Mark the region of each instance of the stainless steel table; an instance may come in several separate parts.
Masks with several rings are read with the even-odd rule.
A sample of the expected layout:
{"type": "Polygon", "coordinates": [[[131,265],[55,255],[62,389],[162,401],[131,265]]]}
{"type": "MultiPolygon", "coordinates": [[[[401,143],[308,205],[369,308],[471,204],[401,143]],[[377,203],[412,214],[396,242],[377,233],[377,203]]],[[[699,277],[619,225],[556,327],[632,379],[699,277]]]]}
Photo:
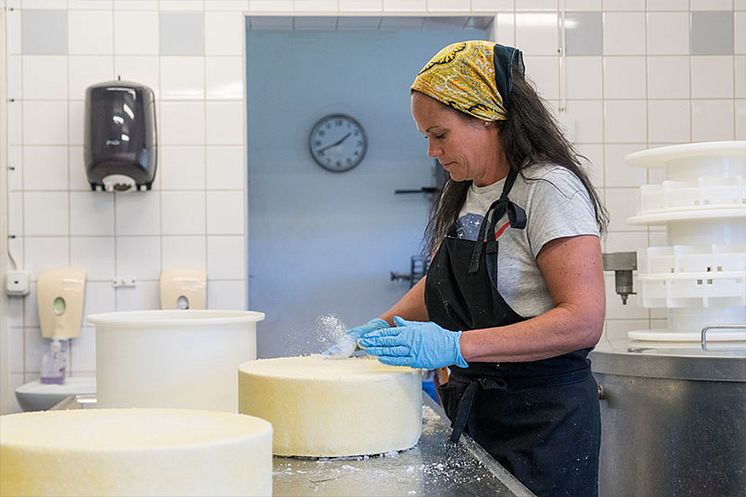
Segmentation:
{"type": "Polygon", "coordinates": [[[475,496],[528,497],[534,495],[466,435],[456,444],[449,443],[450,423],[440,407],[429,397],[424,395],[423,429],[419,444],[410,450],[369,457],[310,459],[275,457],[273,483],[275,496],[475,496]]]}
{"type": "MultiPolygon", "coordinates": [[[[441,408],[428,395],[423,395],[423,429],[419,443],[412,449],[375,456],[312,459],[275,457],[273,472],[273,496],[387,496],[451,496],[465,497],[469,496],[530,497],[535,496],[465,434],[457,444],[449,443],[450,423],[441,408]]],[[[89,396],[68,397],[52,409],[89,408],[95,406],[95,400],[89,396]]]]}

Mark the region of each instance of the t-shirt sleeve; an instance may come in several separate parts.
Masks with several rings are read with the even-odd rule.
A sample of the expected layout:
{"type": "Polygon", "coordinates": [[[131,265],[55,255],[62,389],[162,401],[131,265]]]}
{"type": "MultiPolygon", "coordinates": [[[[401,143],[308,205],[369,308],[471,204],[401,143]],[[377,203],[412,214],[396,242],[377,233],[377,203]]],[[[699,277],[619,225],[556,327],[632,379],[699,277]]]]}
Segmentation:
{"type": "Polygon", "coordinates": [[[593,203],[587,191],[579,178],[567,169],[556,167],[541,177],[530,181],[534,183],[530,197],[527,227],[527,234],[534,259],[546,243],[559,238],[586,235],[600,236],[593,203]]]}

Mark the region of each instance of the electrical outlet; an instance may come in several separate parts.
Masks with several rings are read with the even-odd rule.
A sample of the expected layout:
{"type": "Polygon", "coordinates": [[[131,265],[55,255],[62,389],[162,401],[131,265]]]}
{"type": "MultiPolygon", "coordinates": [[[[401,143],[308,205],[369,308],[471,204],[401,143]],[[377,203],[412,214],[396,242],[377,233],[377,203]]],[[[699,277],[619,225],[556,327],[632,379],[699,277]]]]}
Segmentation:
{"type": "Polygon", "coordinates": [[[25,271],[19,270],[21,271],[10,271],[6,273],[5,284],[6,293],[10,296],[24,296],[28,294],[30,290],[30,286],[28,273],[25,271]]]}

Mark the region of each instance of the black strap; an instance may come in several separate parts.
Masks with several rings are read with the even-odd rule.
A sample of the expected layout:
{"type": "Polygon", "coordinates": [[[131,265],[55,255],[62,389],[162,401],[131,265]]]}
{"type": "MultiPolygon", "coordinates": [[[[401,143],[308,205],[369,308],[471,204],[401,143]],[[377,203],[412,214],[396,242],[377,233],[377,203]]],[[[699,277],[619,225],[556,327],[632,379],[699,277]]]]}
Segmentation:
{"type": "Polygon", "coordinates": [[[479,387],[485,390],[497,389],[498,390],[507,391],[507,384],[504,380],[497,378],[479,378],[470,383],[467,387],[458,403],[457,412],[456,416],[451,425],[453,429],[450,439],[451,442],[455,443],[459,440],[465,429],[472,408],[473,402],[479,387]]]}
{"type": "Polygon", "coordinates": [[[499,199],[489,206],[481,224],[479,234],[472,252],[468,272],[472,274],[476,273],[479,269],[480,259],[484,245],[489,243],[491,248],[495,241],[494,238],[495,226],[505,212],[507,211],[511,228],[522,229],[526,228],[527,217],[524,209],[509,200],[508,195],[514,183],[518,173],[515,169],[511,168],[504,185],[502,193],[499,199]],[[487,236],[488,232],[492,236],[487,236]],[[489,226],[490,230],[486,231],[489,226]]]}

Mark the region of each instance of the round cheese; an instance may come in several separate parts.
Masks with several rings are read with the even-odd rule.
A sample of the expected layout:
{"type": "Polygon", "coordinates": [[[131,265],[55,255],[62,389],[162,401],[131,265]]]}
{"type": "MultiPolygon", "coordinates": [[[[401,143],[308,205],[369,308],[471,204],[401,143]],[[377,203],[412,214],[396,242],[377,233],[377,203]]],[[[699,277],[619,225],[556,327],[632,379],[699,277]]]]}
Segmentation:
{"type": "Polygon", "coordinates": [[[270,495],[272,491],[272,426],[263,420],[244,415],[207,411],[172,409],[93,409],[37,412],[0,416],[0,496],[201,496],[270,495]]]}
{"type": "Polygon", "coordinates": [[[354,358],[334,360],[315,355],[303,357],[290,357],[250,361],[239,366],[239,412],[271,421],[274,430],[273,443],[273,454],[285,456],[333,457],[372,454],[408,449],[418,442],[421,430],[422,406],[421,377],[419,369],[387,366],[371,358],[354,358]]]}

